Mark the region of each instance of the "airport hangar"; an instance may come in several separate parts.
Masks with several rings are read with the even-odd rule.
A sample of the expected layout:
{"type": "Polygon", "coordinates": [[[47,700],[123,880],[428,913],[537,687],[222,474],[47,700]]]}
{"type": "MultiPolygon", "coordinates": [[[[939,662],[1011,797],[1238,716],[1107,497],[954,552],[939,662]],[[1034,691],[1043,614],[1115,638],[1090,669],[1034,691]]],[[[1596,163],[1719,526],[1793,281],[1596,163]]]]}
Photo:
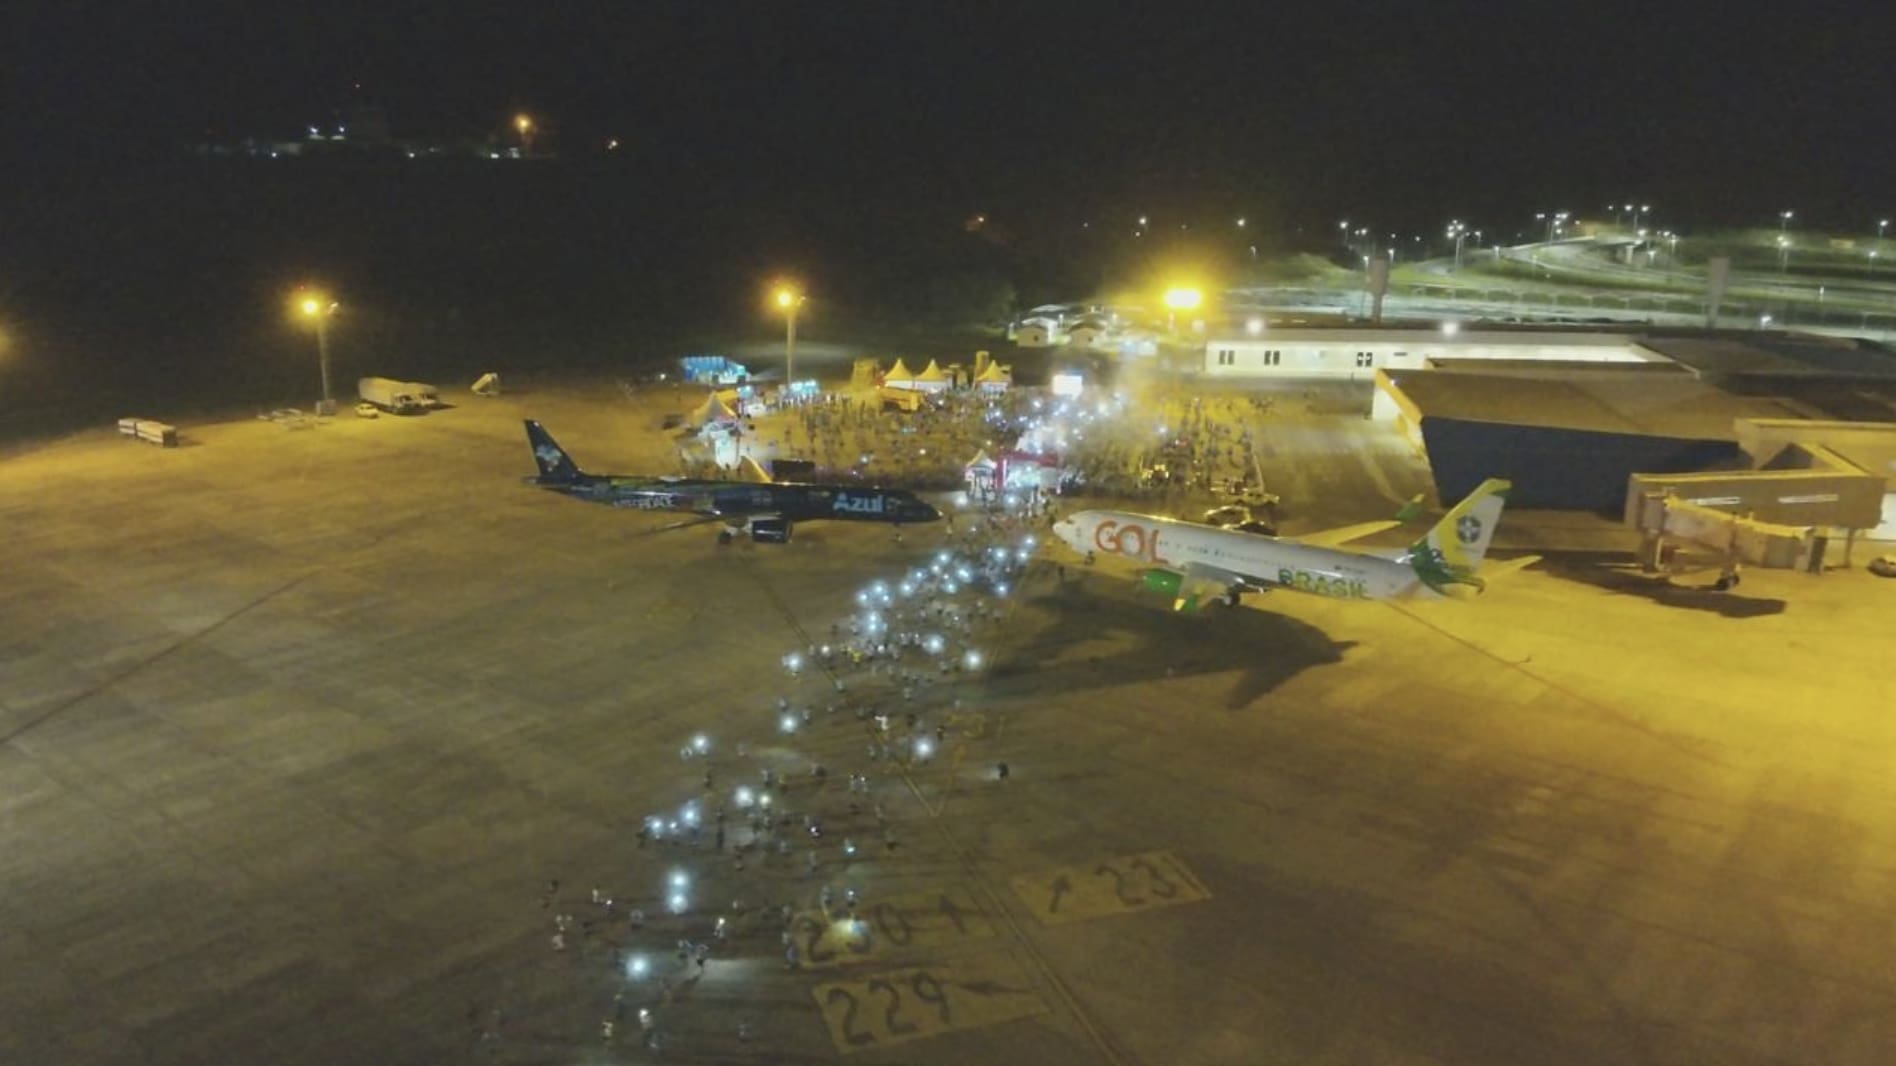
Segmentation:
{"type": "Polygon", "coordinates": [[[1204,356],[1204,377],[1232,382],[1299,378],[1352,379],[1375,383],[1369,416],[1397,423],[1428,459],[1439,499],[1459,499],[1490,475],[1510,478],[1519,507],[1623,513],[1628,525],[1640,525],[1640,498],[1657,492],[1778,526],[1814,529],[1829,537],[1896,540],[1896,353],[1869,342],[1792,333],[1652,329],[1468,328],[1432,325],[1271,330],[1265,335],[1209,339],[1204,356]]]}

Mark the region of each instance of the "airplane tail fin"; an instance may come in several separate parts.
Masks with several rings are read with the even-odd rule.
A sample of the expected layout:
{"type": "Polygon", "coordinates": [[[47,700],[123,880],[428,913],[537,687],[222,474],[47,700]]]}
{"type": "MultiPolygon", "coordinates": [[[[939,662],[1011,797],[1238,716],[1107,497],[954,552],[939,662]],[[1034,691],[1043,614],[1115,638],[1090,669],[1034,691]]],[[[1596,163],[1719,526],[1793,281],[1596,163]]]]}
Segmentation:
{"type": "Polygon", "coordinates": [[[583,474],[570,456],[537,421],[525,420],[527,436],[542,480],[559,481],[570,481],[579,479],[583,474]]]}
{"type": "Polygon", "coordinates": [[[1451,585],[1470,585],[1478,590],[1485,585],[1478,572],[1492,539],[1512,483],[1502,479],[1490,478],[1481,483],[1470,495],[1455,506],[1410,549],[1410,563],[1425,585],[1441,594],[1451,585]]]}

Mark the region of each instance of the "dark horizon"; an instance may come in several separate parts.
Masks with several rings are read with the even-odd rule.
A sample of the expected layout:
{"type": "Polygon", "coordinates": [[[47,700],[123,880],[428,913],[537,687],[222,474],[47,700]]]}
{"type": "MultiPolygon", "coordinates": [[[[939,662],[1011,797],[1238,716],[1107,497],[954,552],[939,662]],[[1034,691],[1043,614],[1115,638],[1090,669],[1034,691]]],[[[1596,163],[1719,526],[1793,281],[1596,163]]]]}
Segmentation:
{"type": "Polygon", "coordinates": [[[443,15],[371,5],[234,5],[179,18],[36,2],[11,13],[6,153],[16,174],[166,158],[194,140],[294,128],[356,103],[383,107],[397,132],[497,133],[516,110],[537,116],[548,145],[577,160],[616,136],[632,170],[664,169],[678,186],[747,197],[767,193],[789,215],[808,197],[912,199],[948,214],[981,211],[1019,223],[1036,216],[1204,220],[1241,214],[1287,229],[1332,217],[1372,217],[1379,228],[1430,233],[1454,216],[1500,226],[1544,208],[1587,214],[1630,198],[1681,227],[1764,225],[1789,207],[1816,226],[1854,232],[1884,214],[1896,77],[1877,52],[1892,26],[1889,13],[1617,4],[1494,12],[1474,3],[1302,7],[959,4],[923,9],[909,5],[569,4],[528,14],[500,5],[458,5],[443,15]]]}
{"type": "Polygon", "coordinates": [[[351,309],[345,358],[366,369],[649,365],[704,344],[771,336],[779,327],[760,297],[771,277],[796,276],[813,294],[805,329],[962,329],[1013,308],[1153,283],[1177,264],[1206,271],[1301,252],[1341,257],[1336,220],[1402,235],[1405,255],[1443,251],[1442,227],[1456,217],[1502,241],[1531,236],[1537,210],[1605,218],[1608,203],[1650,203],[1653,229],[1768,227],[1789,207],[1800,225],[1872,234],[1896,147],[1879,135],[1896,117],[1896,77],[1878,55],[1881,21],[1592,4],[1583,10],[1482,12],[1474,3],[1285,9],[1039,5],[562,5],[545,12],[461,5],[442,15],[370,5],[231,4],[188,15],[33,1],[8,8],[1,37],[0,325],[9,337],[7,404],[106,406],[144,395],[285,397],[306,391],[308,337],[282,318],[283,293],[308,280],[333,288],[351,309]],[[395,136],[506,137],[510,115],[531,113],[554,160],[194,159],[192,145],[296,129],[358,104],[382,108],[395,136]]]}

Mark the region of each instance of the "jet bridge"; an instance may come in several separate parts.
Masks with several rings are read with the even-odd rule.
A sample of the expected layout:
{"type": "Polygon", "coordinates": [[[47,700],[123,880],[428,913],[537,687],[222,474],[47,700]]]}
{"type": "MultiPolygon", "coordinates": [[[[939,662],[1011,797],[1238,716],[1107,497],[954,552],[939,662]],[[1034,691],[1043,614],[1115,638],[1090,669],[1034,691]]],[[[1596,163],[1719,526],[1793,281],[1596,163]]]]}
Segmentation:
{"type": "Polygon", "coordinates": [[[1857,529],[1865,528],[1865,513],[1874,515],[1880,504],[1881,480],[1824,471],[1799,470],[1647,475],[1637,473],[1630,478],[1624,521],[1642,534],[1641,564],[1651,570],[1664,569],[1668,547],[1691,546],[1709,551],[1719,567],[1731,576],[1740,564],[1768,568],[1822,570],[1832,534],[1841,533],[1846,541],[1844,566],[1857,529]]]}

